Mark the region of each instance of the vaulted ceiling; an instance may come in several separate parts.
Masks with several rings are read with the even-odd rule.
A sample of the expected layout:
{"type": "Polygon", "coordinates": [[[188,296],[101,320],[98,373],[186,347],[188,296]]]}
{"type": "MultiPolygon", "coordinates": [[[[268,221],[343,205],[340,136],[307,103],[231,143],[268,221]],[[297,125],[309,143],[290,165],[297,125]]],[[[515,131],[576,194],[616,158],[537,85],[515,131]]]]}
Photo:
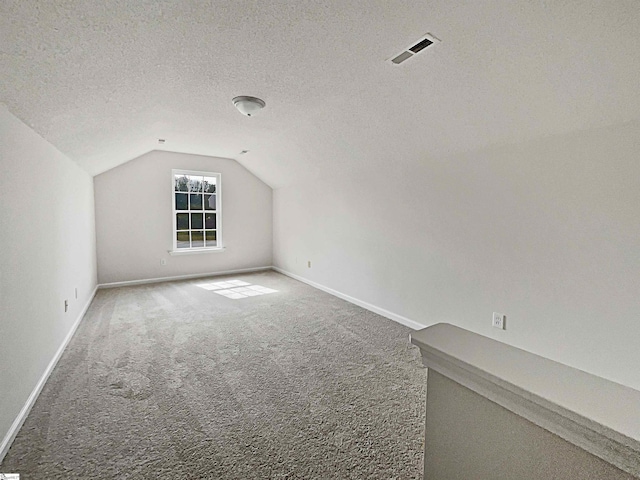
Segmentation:
{"type": "Polygon", "coordinates": [[[153,149],[159,149],[234,158],[275,188],[342,166],[358,168],[423,161],[497,144],[520,142],[538,137],[620,123],[640,117],[640,4],[635,0],[481,0],[325,0],[137,1],[3,0],[0,5],[0,100],[16,115],[94,176],[153,149]],[[387,60],[422,37],[427,32],[442,40],[401,65],[394,66],[387,60]],[[236,95],[254,95],[268,103],[260,115],[249,119],[237,113],[230,100],[236,95]]]}

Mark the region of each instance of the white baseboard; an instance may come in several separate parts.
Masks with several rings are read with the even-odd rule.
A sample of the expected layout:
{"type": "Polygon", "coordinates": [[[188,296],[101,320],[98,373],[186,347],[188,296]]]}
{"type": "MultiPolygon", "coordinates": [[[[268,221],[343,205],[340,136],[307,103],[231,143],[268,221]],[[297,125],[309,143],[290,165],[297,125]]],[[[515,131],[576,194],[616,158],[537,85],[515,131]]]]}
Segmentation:
{"type": "Polygon", "coordinates": [[[157,283],[179,280],[202,278],[207,277],[228,275],[244,273],[249,273],[263,271],[272,269],[271,265],[262,267],[257,267],[224,271],[197,274],[193,274],[145,279],[115,282],[101,284],[97,285],[99,289],[138,285],[157,283]]]}
{"type": "Polygon", "coordinates": [[[36,401],[41,391],[78,327],[95,296],[98,286],[96,286],[90,296],[88,300],[69,331],[53,357],[13,423],[0,444],[0,462],[2,462],[10,447],[36,401]]]}
{"type": "Polygon", "coordinates": [[[427,326],[395,313],[345,294],[297,275],[274,266],[273,270],[314,287],[342,299],[385,317],[415,330],[419,330],[427,327],[427,326]]]}

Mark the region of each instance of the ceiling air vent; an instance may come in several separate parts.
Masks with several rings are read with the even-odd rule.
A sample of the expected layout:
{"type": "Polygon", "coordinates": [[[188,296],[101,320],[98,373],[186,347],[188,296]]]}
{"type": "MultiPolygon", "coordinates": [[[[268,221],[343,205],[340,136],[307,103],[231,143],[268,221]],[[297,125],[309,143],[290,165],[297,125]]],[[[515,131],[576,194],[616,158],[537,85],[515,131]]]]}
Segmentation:
{"type": "Polygon", "coordinates": [[[439,43],[441,41],[430,34],[426,34],[426,35],[411,46],[405,49],[398,54],[392,57],[390,60],[394,65],[398,65],[402,63],[412,57],[416,54],[435,43],[439,43]]]}

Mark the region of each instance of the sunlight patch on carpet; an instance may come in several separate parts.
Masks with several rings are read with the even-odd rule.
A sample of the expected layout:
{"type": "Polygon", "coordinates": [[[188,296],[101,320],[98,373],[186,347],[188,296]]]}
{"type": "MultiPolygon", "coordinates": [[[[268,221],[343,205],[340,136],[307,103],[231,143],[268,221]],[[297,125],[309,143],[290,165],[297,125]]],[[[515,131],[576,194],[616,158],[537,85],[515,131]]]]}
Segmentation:
{"type": "Polygon", "coordinates": [[[213,292],[231,299],[238,299],[278,292],[277,290],[257,285],[253,285],[249,283],[237,280],[232,280],[230,281],[226,281],[209,283],[197,284],[196,286],[213,292]]]}

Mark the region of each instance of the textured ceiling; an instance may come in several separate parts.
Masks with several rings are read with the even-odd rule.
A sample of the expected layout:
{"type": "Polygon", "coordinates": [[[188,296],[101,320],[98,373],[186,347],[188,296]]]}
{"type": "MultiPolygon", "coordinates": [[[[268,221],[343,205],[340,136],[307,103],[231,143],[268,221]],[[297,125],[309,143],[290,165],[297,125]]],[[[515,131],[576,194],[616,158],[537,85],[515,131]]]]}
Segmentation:
{"type": "Polygon", "coordinates": [[[536,137],[625,122],[640,117],[640,3],[635,0],[570,1],[514,0],[495,1],[355,0],[155,1],[145,0],[81,1],[1,0],[0,5],[0,99],[18,117],[94,175],[154,149],[160,149],[234,158],[275,188],[340,168],[375,168],[386,163],[419,162],[490,145],[525,141],[536,137]],[[400,66],[385,61],[428,32],[443,40],[400,66]],[[262,97],[268,105],[260,115],[251,119],[238,114],[230,100],[239,94],[262,97]]]}

